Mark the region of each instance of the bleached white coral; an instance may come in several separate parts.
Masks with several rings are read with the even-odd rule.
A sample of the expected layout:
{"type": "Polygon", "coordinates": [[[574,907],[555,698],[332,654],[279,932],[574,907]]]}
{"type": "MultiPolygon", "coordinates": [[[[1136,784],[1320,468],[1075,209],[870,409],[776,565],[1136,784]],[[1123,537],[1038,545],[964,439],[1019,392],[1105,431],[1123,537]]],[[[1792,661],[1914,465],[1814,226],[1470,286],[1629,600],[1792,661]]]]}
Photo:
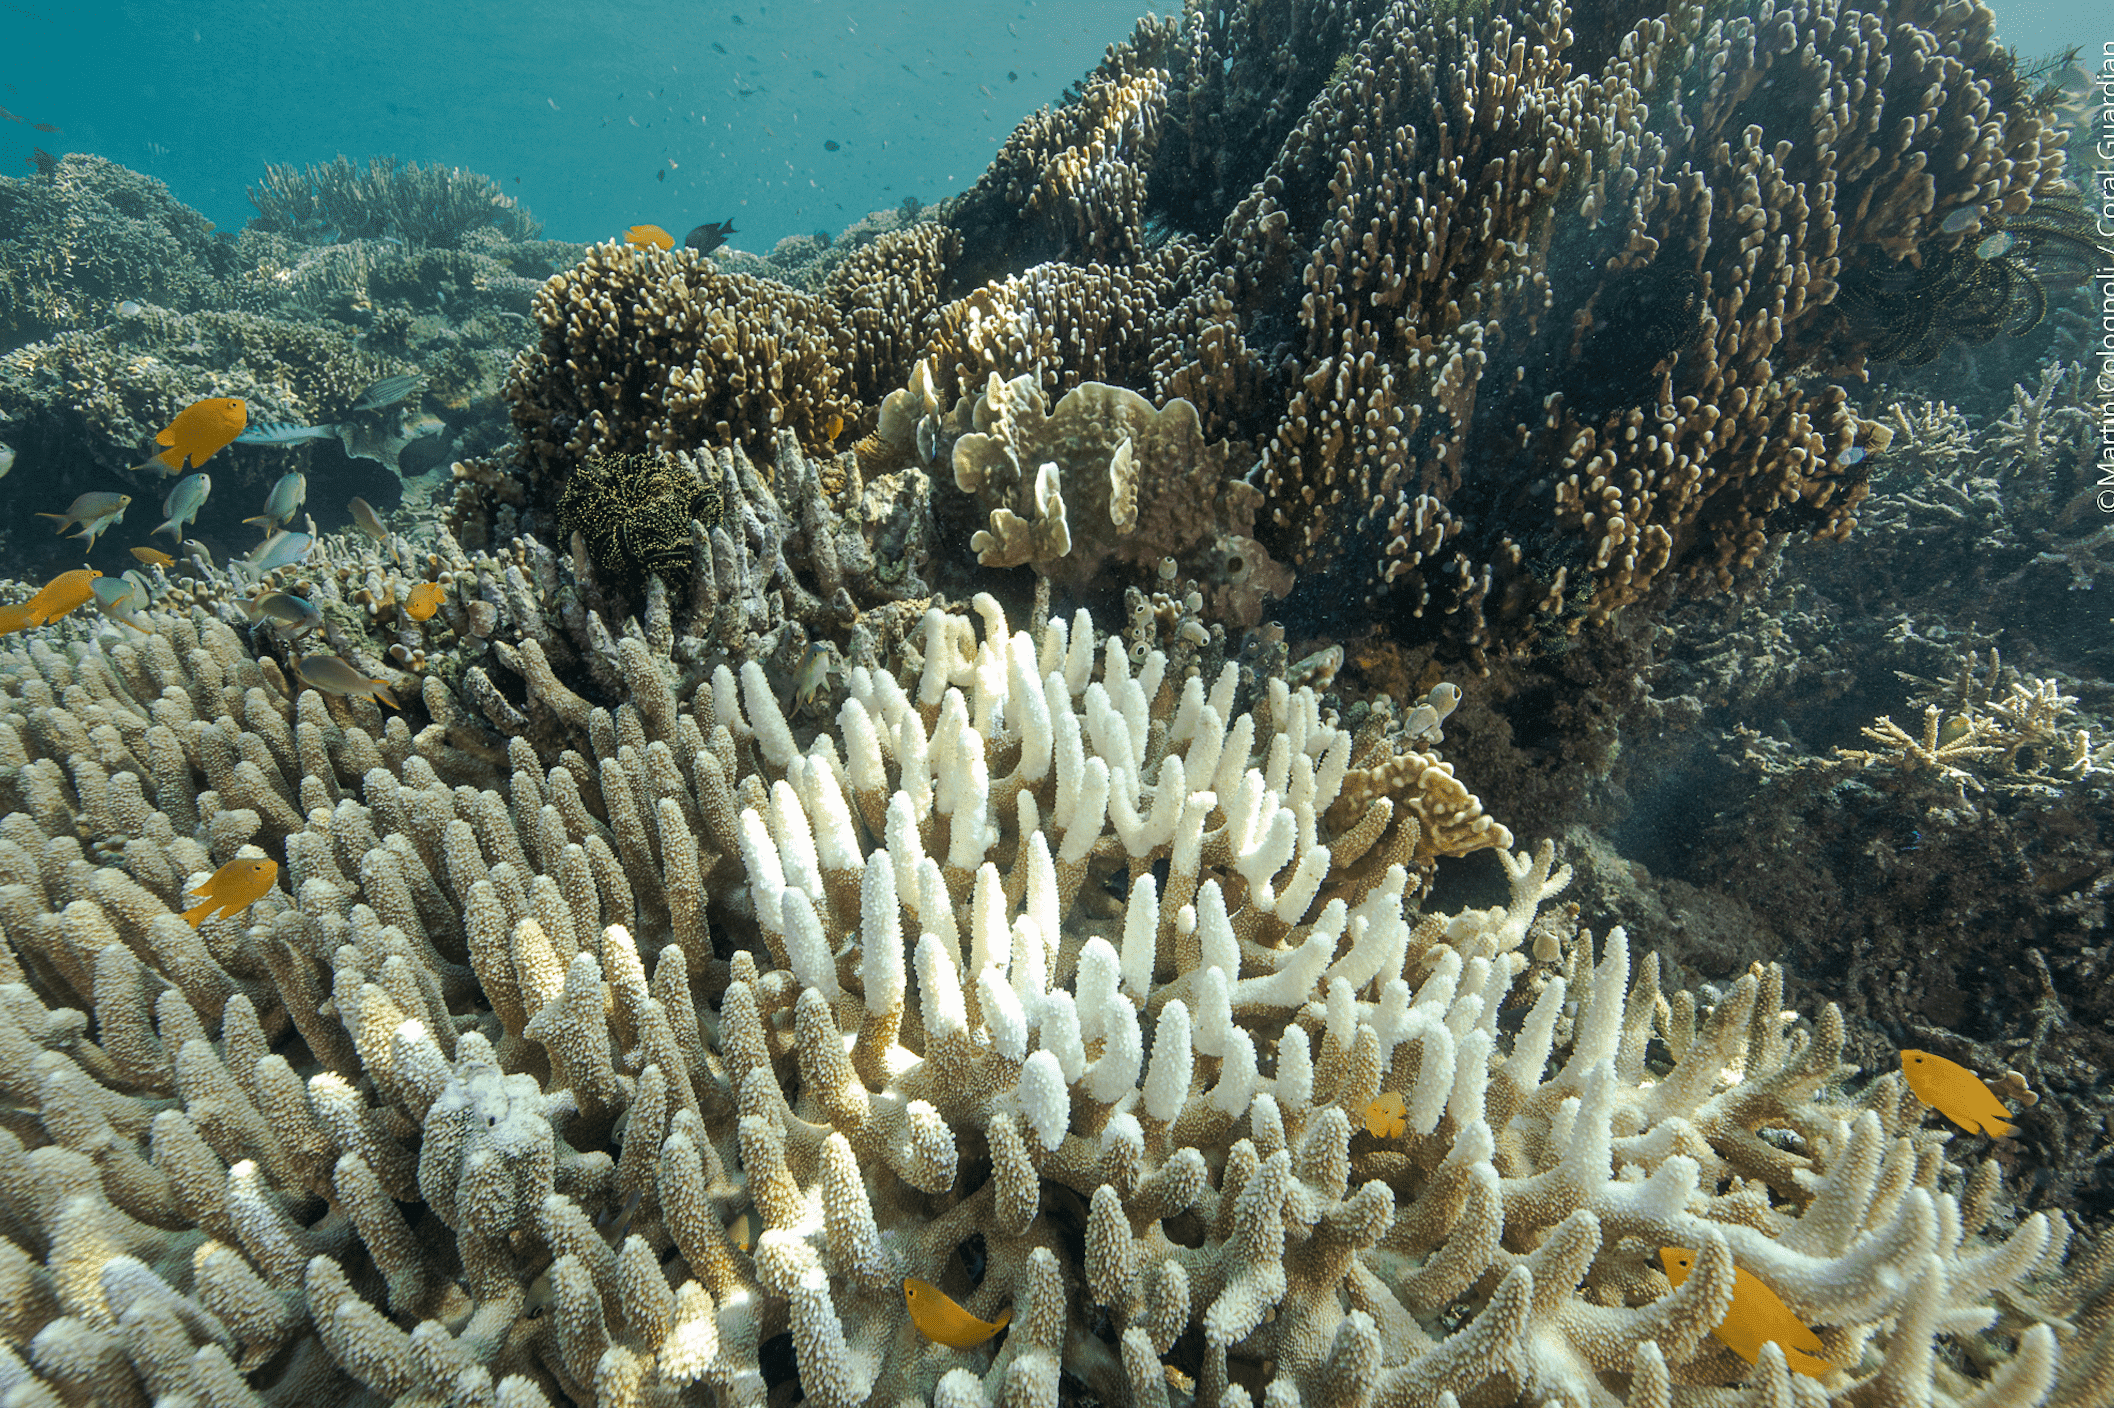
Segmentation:
{"type": "MultiPolygon", "coordinates": [[[[10,654],[0,732],[11,814],[0,818],[0,1080],[23,1117],[0,1133],[0,1393],[19,1403],[377,1399],[405,1404],[767,1402],[764,1344],[788,1335],[805,1395],[821,1403],[1057,1404],[1067,1371],[1107,1403],[1238,1402],[1361,1404],[2037,1404],[2058,1370],[2052,1327],[2029,1327],[2007,1355],[1990,1309],[2060,1250],[2041,1218],[1988,1237],[1993,1176],[1951,1194],[1940,1143],[1894,1076],[1853,1104],[1836,1097],[1841,1017],[1791,1024],[1774,970],[1751,972],[1700,1015],[1624,939],[1530,931],[1566,878],[1548,849],[1504,858],[1510,902],[1448,916],[1416,910],[1428,838],[1404,791],[1439,765],[1362,756],[1312,692],[1238,674],[1173,680],[1076,619],[1016,632],[987,597],[969,618],[930,614],[913,667],[854,666],[837,728],[802,743],[769,690],[728,669],[684,704],[586,718],[588,747],[548,769],[524,746],[490,789],[445,782],[414,735],[361,702],[285,697],[232,633],[201,618],[157,617],[160,644],[10,654]],[[1773,1350],[1752,1367],[1711,1338],[1738,1266],[1761,1278],[1821,1335],[1828,1376],[1794,1382],[1773,1350]],[[196,932],[173,915],[183,880],[266,832],[270,792],[290,814],[281,891],[196,932]],[[902,1277],[930,1280],[1006,1335],[962,1349],[926,1337],[907,1310],[902,1277]],[[1697,1252],[1688,1282],[1669,1288],[1655,1255],[1672,1244],[1697,1252]],[[1972,1344],[1978,1378],[1939,1362],[1939,1337],[1972,1344]],[[1400,1134],[1366,1131],[1383,1095],[1401,1099],[1400,1134]],[[957,1253],[980,1238],[980,1277],[957,1253]]],[[[1491,837],[1457,809],[1445,821],[1464,842],[1491,837]]]]}

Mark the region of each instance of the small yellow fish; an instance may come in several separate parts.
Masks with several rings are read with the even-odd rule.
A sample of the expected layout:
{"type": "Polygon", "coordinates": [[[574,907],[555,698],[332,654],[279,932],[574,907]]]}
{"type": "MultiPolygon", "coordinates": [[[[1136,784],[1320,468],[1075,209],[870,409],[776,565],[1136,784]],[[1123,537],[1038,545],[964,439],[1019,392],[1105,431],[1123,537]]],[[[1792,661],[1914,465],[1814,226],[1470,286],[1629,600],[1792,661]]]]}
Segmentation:
{"type": "Polygon", "coordinates": [[[223,866],[204,882],[188,888],[188,893],[202,897],[204,902],[183,912],[183,917],[196,929],[215,909],[230,917],[246,908],[272,888],[279,867],[270,859],[251,857],[237,859],[223,866]]]}
{"type": "Polygon", "coordinates": [[[26,603],[27,614],[26,625],[43,625],[58,620],[93,599],[93,581],[103,575],[97,569],[81,568],[63,573],[51,580],[26,603]]]}
{"type": "Polygon", "coordinates": [[[1369,1104],[1364,1115],[1364,1124],[1369,1134],[1378,1139],[1400,1138],[1406,1131],[1406,1105],[1400,1092],[1386,1092],[1369,1104]]]}
{"type": "Polygon", "coordinates": [[[168,447],[137,468],[141,470],[157,468],[168,474],[180,473],[187,462],[195,469],[242,433],[247,424],[247,403],[240,398],[218,397],[200,400],[186,407],[156,438],[158,444],[168,447]]]}
{"type": "Polygon", "coordinates": [[[988,1341],[1010,1322],[1011,1308],[1003,1310],[996,1321],[985,1321],[976,1317],[931,1283],[915,1277],[906,1277],[903,1283],[904,1296],[913,1323],[929,1340],[958,1349],[974,1348],[988,1341]]]}
{"type": "Polygon", "coordinates": [[[629,227],[624,236],[625,242],[642,247],[650,247],[665,251],[671,249],[675,242],[671,234],[657,225],[643,224],[629,227]]]}
{"type": "MultiPolygon", "coordinates": [[[[1764,1342],[1774,1341],[1783,1352],[1790,1370],[1811,1377],[1823,1377],[1835,1367],[1817,1356],[1825,1348],[1811,1329],[1787,1308],[1766,1284],[1737,1266],[1732,1304],[1713,1333],[1728,1347],[1750,1364],[1756,1362],[1764,1342]]],[[[1663,1247],[1659,1255],[1668,1280],[1677,1288],[1684,1284],[1694,1263],[1694,1252],[1685,1248],[1663,1247]]]]}
{"type": "Polygon", "coordinates": [[[1912,1091],[1920,1100],[1969,1133],[1981,1132],[1999,1138],[2013,1135],[2015,1127],[2006,1122],[2011,1112],[1985,1083],[1967,1068],[1940,1056],[1918,1050],[1901,1051],[1902,1071],[1912,1091]]]}
{"type": "Polygon", "coordinates": [[[729,1222],[726,1231],[731,1242],[743,1251],[752,1251],[761,1225],[760,1215],[752,1207],[746,1209],[729,1222]]]}
{"type": "Polygon", "coordinates": [[[415,585],[407,595],[403,608],[405,614],[415,621],[424,622],[435,614],[446,595],[445,588],[436,583],[427,582],[415,585]]]}
{"type": "Polygon", "coordinates": [[[841,435],[844,427],[844,421],[841,415],[832,414],[824,424],[825,439],[834,443],[841,435]]]}
{"type": "Polygon", "coordinates": [[[143,564],[167,568],[174,565],[175,558],[156,548],[140,546],[129,549],[130,554],[143,564]]]}
{"type": "Polygon", "coordinates": [[[32,625],[33,607],[29,602],[0,607],[0,635],[16,633],[32,625]]]}
{"type": "Polygon", "coordinates": [[[50,518],[59,524],[58,531],[63,534],[67,528],[79,524],[81,531],[72,536],[86,540],[89,551],[93,549],[97,537],[111,525],[122,520],[124,512],[131,501],[130,495],[108,492],[92,492],[79,495],[64,514],[39,512],[35,516],[50,518]]]}
{"type": "Polygon", "coordinates": [[[401,709],[389,692],[389,681],[366,677],[352,664],[335,655],[316,655],[292,658],[291,665],[296,676],[304,684],[324,692],[347,696],[373,699],[393,709],[401,709]]]}

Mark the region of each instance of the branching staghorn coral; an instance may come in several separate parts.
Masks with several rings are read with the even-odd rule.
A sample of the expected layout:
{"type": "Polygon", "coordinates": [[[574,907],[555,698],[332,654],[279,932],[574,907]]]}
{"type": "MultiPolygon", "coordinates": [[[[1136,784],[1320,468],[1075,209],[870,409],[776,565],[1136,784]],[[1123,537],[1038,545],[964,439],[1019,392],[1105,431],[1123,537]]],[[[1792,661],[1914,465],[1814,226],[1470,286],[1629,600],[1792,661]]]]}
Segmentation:
{"type": "Polygon", "coordinates": [[[247,190],[265,229],[330,242],[393,236],[413,245],[460,246],[471,232],[492,226],[510,240],[535,240],[542,226],[491,178],[457,167],[421,166],[388,156],[374,157],[361,168],[341,154],[329,163],[312,163],[305,168],[268,164],[265,179],[247,190]]]}
{"type": "Polygon", "coordinates": [[[434,739],[360,701],[302,692],[204,614],[159,613],[138,643],[31,635],[0,672],[0,1078],[20,1115],[0,1135],[0,1364],[13,1402],[528,1404],[766,1403],[768,1342],[789,1335],[803,1394],[822,1403],[1057,1404],[1068,1373],[1109,1402],[1716,1404],[1741,1379],[1765,1402],[2038,1404],[2056,1372],[2054,1329],[1990,1336],[1988,1300],[2059,1254],[2042,1218],[1992,1239],[1993,1170],[1951,1193],[1943,1145],[1894,1076],[1839,1098],[1840,1017],[1791,1029],[1775,969],[1747,974],[1709,1005],[1659,990],[1656,962],[1550,929],[1542,905],[1565,884],[1549,846],[1525,856],[1434,761],[1392,766],[1335,726],[1312,691],[1226,673],[1173,680],[1076,619],[1017,632],[988,597],[970,618],[933,611],[888,667],[855,667],[835,723],[802,744],[755,659],[678,696],[648,636],[620,641],[632,701],[582,718],[578,747],[509,738],[490,786],[445,783],[434,739]],[[1741,1265],[1822,1331],[1830,1377],[1794,1387],[1774,1354],[1752,1368],[1709,1339],[1741,1265]],[[1430,853],[1496,848],[1512,884],[1505,906],[1420,913],[1414,897],[1430,853]],[[195,931],[174,913],[185,885],[249,847],[282,858],[281,888],[195,931]],[[1005,1339],[962,1351],[926,1340],[905,1310],[903,1276],[927,1278],[987,1320],[1012,1307],[1005,1339]],[[1388,1141],[1355,1131],[1383,1092],[1402,1097],[1404,1132],[1388,1141]],[[1677,1291],[1652,1268],[1660,1245],[1696,1248],[1697,1268],[1677,1291]],[[1968,1374],[1934,1359],[1941,1333],[1987,1365],[1968,1374]],[[955,1251],[980,1237],[980,1276],[955,1251]]]}

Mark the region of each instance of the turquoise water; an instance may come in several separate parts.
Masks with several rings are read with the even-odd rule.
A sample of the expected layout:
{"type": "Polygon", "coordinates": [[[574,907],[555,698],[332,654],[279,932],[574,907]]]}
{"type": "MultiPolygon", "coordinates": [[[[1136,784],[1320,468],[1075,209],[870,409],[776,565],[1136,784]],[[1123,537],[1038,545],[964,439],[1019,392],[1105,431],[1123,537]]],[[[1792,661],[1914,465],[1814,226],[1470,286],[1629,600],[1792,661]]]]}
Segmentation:
{"type": "Polygon", "coordinates": [[[97,153],[165,180],[179,199],[233,230],[253,214],[244,190],[267,166],[385,155],[466,167],[493,177],[531,209],[551,238],[594,241],[646,221],[681,234],[697,223],[733,218],[737,247],[762,251],[783,236],[842,226],[911,195],[928,204],[973,182],[1021,115],[1058,98],[1143,12],[1135,0],[1075,0],[944,6],[779,0],[764,3],[417,4],[394,0],[352,5],[243,3],[83,5],[11,0],[0,8],[0,104],[27,122],[0,125],[0,168],[25,175],[31,147],[97,153]]]}

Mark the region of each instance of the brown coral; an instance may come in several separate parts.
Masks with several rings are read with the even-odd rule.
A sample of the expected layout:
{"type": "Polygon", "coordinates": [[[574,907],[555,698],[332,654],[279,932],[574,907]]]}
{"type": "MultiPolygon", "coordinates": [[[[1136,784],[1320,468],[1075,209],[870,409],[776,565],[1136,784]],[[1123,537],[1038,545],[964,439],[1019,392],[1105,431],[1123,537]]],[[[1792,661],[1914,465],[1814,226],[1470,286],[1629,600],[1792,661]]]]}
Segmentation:
{"type": "Polygon", "coordinates": [[[793,432],[804,447],[824,448],[859,411],[850,391],[851,332],[831,304],[783,285],[745,275],[720,273],[696,250],[659,251],[611,242],[591,247],[578,266],[552,277],[537,295],[533,313],[542,333],[539,347],[520,360],[508,387],[513,414],[536,475],[562,477],[586,455],[700,449],[738,442],[760,452],[782,428],[793,432]]]}

